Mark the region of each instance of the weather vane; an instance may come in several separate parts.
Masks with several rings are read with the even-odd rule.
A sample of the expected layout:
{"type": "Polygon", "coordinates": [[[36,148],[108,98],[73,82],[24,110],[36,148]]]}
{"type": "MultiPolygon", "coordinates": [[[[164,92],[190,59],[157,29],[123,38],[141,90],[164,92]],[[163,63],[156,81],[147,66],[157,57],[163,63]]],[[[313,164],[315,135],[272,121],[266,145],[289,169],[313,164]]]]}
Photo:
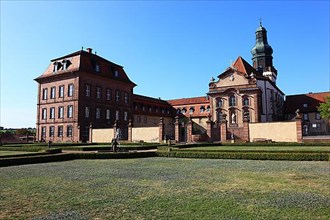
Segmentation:
{"type": "Polygon", "coordinates": [[[262,26],[262,19],[260,17],[259,20],[260,26],[262,26]]]}

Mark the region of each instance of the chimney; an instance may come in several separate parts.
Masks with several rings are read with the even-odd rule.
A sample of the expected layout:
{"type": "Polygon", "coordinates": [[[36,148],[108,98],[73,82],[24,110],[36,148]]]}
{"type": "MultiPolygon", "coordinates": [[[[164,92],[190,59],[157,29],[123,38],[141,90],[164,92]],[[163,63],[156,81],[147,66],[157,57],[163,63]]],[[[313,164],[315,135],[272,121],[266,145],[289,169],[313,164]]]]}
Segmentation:
{"type": "Polygon", "coordinates": [[[90,53],[92,53],[92,48],[87,48],[86,50],[90,53]]]}

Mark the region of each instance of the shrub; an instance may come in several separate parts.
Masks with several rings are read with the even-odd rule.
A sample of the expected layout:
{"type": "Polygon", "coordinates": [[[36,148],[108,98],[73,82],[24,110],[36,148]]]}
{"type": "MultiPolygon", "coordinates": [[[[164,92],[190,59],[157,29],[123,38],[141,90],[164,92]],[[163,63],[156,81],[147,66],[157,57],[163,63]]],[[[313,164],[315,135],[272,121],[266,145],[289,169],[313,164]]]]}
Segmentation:
{"type": "Polygon", "coordinates": [[[304,161],[329,161],[330,153],[322,152],[270,152],[264,151],[260,152],[256,151],[213,151],[182,151],[171,148],[167,149],[163,148],[157,151],[157,155],[163,157],[168,157],[191,158],[198,158],[221,159],[235,159],[258,160],[283,160],[304,161]]]}

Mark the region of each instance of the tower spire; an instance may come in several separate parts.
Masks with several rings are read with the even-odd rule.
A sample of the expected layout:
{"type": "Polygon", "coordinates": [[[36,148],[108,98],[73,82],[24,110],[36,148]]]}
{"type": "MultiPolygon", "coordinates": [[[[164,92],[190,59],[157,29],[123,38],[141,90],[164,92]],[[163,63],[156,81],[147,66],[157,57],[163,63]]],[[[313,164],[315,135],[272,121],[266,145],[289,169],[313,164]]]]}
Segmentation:
{"type": "Polygon", "coordinates": [[[268,75],[271,73],[272,77],[271,80],[275,82],[277,75],[277,71],[273,65],[273,51],[272,47],[268,44],[267,37],[267,32],[266,30],[262,25],[261,17],[259,20],[259,25],[260,25],[257,29],[255,33],[256,37],[256,41],[255,45],[252,49],[251,51],[252,55],[253,67],[264,75],[268,75]]]}

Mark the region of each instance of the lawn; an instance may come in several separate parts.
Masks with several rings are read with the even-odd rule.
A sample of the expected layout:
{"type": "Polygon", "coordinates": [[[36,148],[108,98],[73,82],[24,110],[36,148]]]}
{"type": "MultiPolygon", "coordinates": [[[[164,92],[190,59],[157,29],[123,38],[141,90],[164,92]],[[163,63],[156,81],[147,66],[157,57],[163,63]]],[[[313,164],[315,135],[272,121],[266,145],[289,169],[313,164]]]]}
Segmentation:
{"type": "Polygon", "coordinates": [[[329,162],[302,161],[266,161],[198,159],[160,158],[146,158],[144,159],[108,160],[79,160],[64,162],[16,166],[0,168],[0,219],[330,219],[330,214],[329,206],[330,202],[330,169],[329,162]]]}
{"type": "Polygon", "coordinates": [[[17,151],[0,151],[0,157],[3,156],[13,156],[24,155],[31,154],[31,152],[17,151]]]}

